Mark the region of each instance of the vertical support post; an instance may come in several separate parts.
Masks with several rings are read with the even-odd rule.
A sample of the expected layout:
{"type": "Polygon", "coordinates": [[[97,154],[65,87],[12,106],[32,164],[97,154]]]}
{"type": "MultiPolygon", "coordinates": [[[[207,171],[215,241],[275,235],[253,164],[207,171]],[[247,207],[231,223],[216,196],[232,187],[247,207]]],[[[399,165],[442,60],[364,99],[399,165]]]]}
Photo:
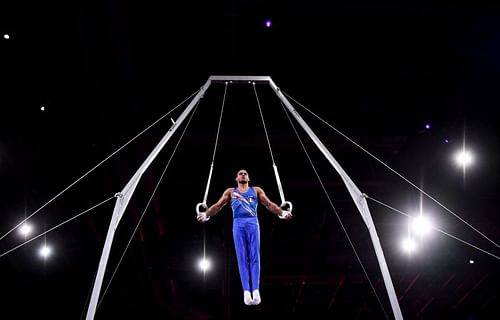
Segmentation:
{"type": "Polygon", "coordinates": [[[180,125],[198,102],[203,96],[205,92],[211,84],[210,78],[200,90],[183,112],[175,122],[139,168],[134,175],[123,189],[118,195],[102,252],[89,306],[87,311],[86,320],[93,320],[95,315],[96,310],[101,288],[112,243],[116,229],[139,181],[142,175],[147,169],[180,125]]]}
{"type": "Polygon", "coordinates": [[[367,204],[365,196],[357,187],[333,156],[289,102],[272,80],[269,80],[269,84],[286,107],[310,137],[319,149],[338,173],[339,173],[356,205],[368,229],[375,251],[379,264],[394,315],[397,320],[403,319],[399,304],[390,275],[380,242],[367,204]]]}

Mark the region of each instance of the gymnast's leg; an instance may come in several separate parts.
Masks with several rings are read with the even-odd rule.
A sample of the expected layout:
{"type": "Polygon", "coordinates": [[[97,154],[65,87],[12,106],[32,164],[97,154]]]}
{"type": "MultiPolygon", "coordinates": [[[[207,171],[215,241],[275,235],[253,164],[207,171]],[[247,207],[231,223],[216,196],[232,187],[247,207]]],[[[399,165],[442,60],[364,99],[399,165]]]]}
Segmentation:
{"type": "Polygon", "coordinates": [[[259,289],[260,275],[260,235],[259,224],[257,218],[249,218],[246,227],[248,237],[249,251],[249,257],[251,280],[251,288],[253,299],[252,304],[256,305],[260,304],[261,301],[259,289]]]}
{"type": "Polygon", "coordinates": [[[239,272],[243,290],[244,292],[244,302],[247,306],[252,304],[252,298],[250,292],[250,275],[248,255],[248,245],[247,241],[246,236],[247,231],[245,227],[245,222],[246,218],[235,218],[233,222],[233,236],[238,265],[239,272]]]}

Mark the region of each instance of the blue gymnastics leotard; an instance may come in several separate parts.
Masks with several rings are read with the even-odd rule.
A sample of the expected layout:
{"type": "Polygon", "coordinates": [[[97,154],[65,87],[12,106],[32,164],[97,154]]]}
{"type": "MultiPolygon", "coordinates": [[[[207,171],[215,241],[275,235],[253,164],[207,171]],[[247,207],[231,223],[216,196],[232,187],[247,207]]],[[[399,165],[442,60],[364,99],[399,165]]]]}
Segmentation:
{"type": "Polygon", "coordinates": [[[256,192],[252,186],[247,192],[240,192],[238,188],[234,188],[231,197],[231,205],[233,212],[233,236],[236,252],[240,276],[242,284],[243,290],[253,291],[259,289],[260,265],[260,236],[259,223],[257,217],[257,210],[258,202],[256,192]]]}

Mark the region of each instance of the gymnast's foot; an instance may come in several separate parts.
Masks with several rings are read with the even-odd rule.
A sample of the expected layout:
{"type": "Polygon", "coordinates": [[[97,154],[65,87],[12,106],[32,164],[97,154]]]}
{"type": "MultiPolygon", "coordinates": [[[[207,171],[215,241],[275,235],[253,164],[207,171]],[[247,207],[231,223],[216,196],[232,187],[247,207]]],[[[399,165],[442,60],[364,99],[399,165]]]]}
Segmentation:
{"type": "Polygon", "coordinates": [[[260,294],[258,289],[257,289],[253,291],[253,296],[252,305],[259,305],[261,303],[261,299],[260,294]]]}
{"type": "Polygon", "coordinates": [[[245,305],[252,305],[253,303],[252,297],[250,291],[246,290],[244,292],[244,301],[245,305]]]}

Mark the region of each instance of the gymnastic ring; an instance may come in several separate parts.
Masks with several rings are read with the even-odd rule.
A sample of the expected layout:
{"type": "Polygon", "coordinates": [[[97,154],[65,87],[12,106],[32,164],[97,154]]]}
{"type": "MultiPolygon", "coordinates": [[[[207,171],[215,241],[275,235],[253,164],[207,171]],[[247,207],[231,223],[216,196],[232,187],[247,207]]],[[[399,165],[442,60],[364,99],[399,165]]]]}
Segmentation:
{"type": "Polygon", "coordinates": [[[200,211],[200,207],[202,207],[206,209],[207,209],[207,207],[205,203],[198,203],[196,206],[196,212],[198,215],[202,213],[202,212],[206,212],[206,210],[204,211],[200,211]]]}
{"type": "Polygon", "coordinates": [[[289,201],[285,201],[285,202],[281,204],[280,208],[281,208],[288,211],[292,212],[293,208],[293,206],[291,202],[289,201]],[[283,207],[288,206],[288,208],[286,209],[283,207]]]}

